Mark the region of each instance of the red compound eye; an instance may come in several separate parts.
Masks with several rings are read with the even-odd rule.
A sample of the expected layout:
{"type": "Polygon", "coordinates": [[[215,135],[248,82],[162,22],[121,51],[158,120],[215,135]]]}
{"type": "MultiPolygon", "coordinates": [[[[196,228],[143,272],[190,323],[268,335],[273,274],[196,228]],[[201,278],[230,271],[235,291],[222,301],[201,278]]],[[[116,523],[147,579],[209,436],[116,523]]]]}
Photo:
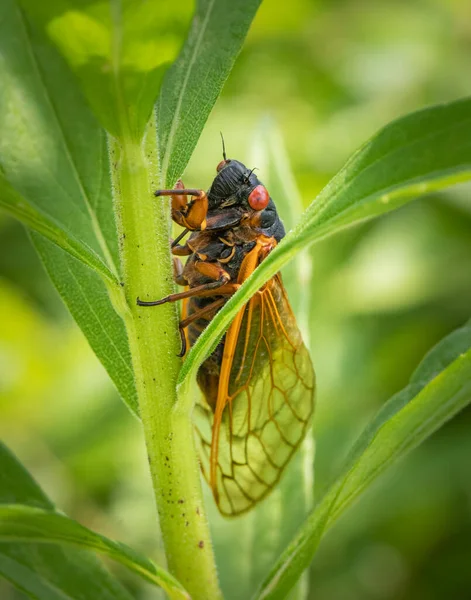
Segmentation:
{"type": "Polygon", "coordinates": [[[225,159],[226,160],[223,160],[218,164],[216,168],[217,172],[218,172],[225,166],[229,163],[229,160],[225,159]]]}
{"type": "Polygon", "coordinates": [[[270,200],[269,193],[263,185],[258,185],[253,189],[248,198],[248,203],[252,209],[258,211],[262,210],[266,208],[270,200]]]}

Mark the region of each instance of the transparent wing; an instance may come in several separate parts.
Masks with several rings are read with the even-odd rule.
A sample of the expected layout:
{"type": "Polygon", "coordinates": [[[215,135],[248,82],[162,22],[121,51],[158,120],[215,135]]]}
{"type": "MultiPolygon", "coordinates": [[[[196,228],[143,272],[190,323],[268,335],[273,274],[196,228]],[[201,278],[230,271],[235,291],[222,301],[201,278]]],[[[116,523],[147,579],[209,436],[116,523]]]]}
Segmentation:
{"type": "Polygon", "coordinates": [[[214,415],[214,402],[197,404],[196,411],[202,466],[206,478],[212,487],[215,499],[222,514],[232,516],[245,512],[267,495],[279,480],[284,469],[303,439],[311,421],[314,400],[315,376],[309,354],[303,342],[279,275],[277,275],[255,294],[244,309],[233,355],[223,357],[219,381],[224,381],[224,373],[229,373],[227,389],[222,391],[223,409],[220,418],[214,415]],[[218,428],[217,443],[211,451],[211,440],[218,428]]]}

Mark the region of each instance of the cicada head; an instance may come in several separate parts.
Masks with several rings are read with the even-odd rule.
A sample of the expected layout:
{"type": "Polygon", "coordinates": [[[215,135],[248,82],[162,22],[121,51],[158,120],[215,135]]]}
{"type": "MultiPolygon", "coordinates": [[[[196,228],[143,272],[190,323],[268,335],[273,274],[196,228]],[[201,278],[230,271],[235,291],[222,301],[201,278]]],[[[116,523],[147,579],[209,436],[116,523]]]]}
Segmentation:
{"type": "MultiPolygon", "coordinates": [[[[260,182],[254,172],[249,169],[239,161],[231,159],[225,159],[218,164],[217,169],[217,174],[212,184],[208,194],[209,203],[211,208],[221,208],[240,205],[241,207],[246,208],[248,198],[253,189],[258,186],[260,182]]],[[[269,200],[268,191],[267,196],[269,200]]]]}
{"type": "Polygon", "coordinates": [[[240,208],[242,212],[247,213],[260,212],[262,228],[270,227],[277,219],[276,207],[267,190],[263,184],[254,173],[254,169],[249,169],[239,161],[226,158],[217,165],[217,174],[208,193],[209,209],[213,211],[230,207],[240,208]]]}

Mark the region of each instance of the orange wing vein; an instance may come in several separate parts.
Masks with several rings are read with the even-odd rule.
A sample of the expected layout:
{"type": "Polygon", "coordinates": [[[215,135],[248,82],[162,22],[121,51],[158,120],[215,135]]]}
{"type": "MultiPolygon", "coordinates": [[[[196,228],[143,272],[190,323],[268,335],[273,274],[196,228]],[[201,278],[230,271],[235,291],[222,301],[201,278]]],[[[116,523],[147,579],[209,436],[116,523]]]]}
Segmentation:
{"type": "Polygon", "coordinates": [[[279,480],[285,467],[299,446],[310,425],[314,402],[315,376],[309,354],[304,345],[279,274],[256,293],[237,315],[226,336],[219,380],[217,405],[212,408],[203,399],[196,407],[196,426],[200,443],[200,453],[204,475],[210,484],[220,511],[227,516],[234,516],[249,510],[269,493],[279,480]]]}

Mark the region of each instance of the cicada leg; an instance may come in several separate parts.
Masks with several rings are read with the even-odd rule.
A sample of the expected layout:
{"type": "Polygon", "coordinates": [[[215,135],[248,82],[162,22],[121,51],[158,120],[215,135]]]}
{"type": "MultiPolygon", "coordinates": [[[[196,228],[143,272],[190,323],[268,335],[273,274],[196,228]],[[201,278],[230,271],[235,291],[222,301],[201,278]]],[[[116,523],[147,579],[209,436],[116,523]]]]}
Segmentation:
{"type": "Polygon", "coordinates": [[[214,263],[199,262],[201,263],[196,263],[195,268],[203,275],[214,280],[210,282],[191,288],[183,292],[172,294],[159,300],[153,301],[143,301],[137,298],[137,304],[140,306],[157,306],[169,302],[173,302],[193,297],[208,297],[214,295],[231,295],[235,293],[241,284],[230,282],[231,276],[221,267],[214,263]]]}
{"type": "Polygon", "coordinates": [[[185,355],[187,348],[187,342],[184,330],[187,327],[192,323],[198,319],[206,317],[206,318],[219,308],[226,302],[226,298],[221,298],[216,300],[203,308],[193,313],[187,318],[182,320],[179,324],[179,328],[181,339],[182,345],[181,350],[178,356],[182,357],[185,355]]]}
{"type": "Polygon", "coordinates": [[[188,282],[183,275],[183,265],[180,259],[176,257],[173,257],[173,270],[174,280],[177,285],[183,286],[187,286],[188,282]]]}
{"type": "Polygon", "coordinates": [[[171,242],[171,246],[172,252],[174,248],[179,248],[183,247],[179,245],[179,242],[188,234],[190,230],[186,228],[177,236],[177,238],[171,242]]]}
{"type": "Polygon", "coordinates": [[[171,253],[175,256],[189,256],[193,254],[193,250],[189,247],[187,243],[184,245],[172,245],[171,249],[171,253]]]}
{"type": "Polygon", "coordinates": [[[171,196],[172,202],[172,219],[178,224],[191,231],[196,230],[204,230],[206,226],[206,218],[208,210],[208,199],[205,191],[200,189],[185,189],[183,183],[179,180],[174,189],[158,190],[153,194],[158,197],[163,196],[171,196]],[[188,195],[192,196],[192,200],[188,203],[186,196],[188,195]]]}

